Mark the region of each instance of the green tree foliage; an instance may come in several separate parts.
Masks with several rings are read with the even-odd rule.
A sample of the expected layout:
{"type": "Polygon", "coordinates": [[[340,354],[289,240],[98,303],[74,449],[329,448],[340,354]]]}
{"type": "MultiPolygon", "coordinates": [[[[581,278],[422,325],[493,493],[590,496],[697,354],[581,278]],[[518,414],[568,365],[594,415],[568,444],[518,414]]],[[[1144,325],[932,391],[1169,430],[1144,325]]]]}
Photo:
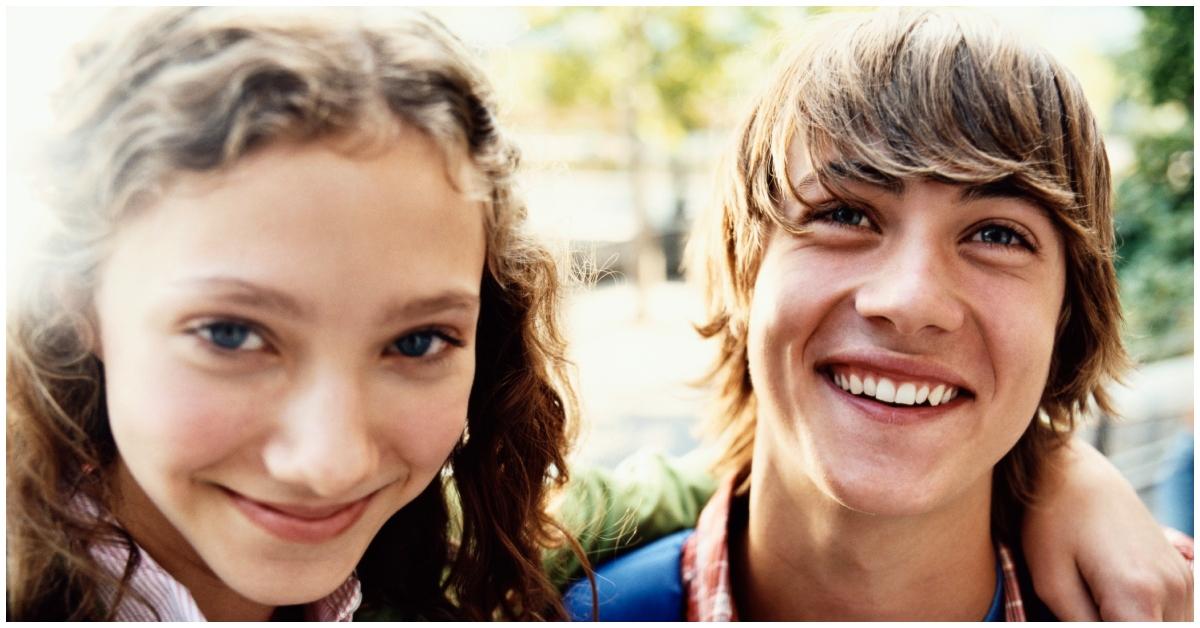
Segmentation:
{"type": "Polygon", "coordinates": [[[1144,60],[1148,93],[1152,104],[1176,102],[1185,103],[1190,113],[1193,108],[1194,61],[1193,56],[1193,21],[1194,7],[1188,6],[1140,7],[1147,21],[1140,36],[1140,47],[1138,53],[1144,60]]]}
{"type": "Polygon", "coordinates": [[[767,9],[706,7],[574,7],[529,9],[532,37],[540,41],[547,54],[541,55],[542,94],[554,109],[590,112],[596,125],[619,131],[626,141],[627,155],[620,167],[630,174],[631,209],[638,225],[634,244],[639,318],[645,311],[645,288],[678,267],[678,259],[667,259],[655,226],[650,225],[645,172],[663,154],[669,164],[677,216],[682,214],[684,203],[685,139],[728,118],[728,102],[747,83],[745,76],[736,76],[736,55],[749,49],[779,22],[767,9]]]}
{"type": "Polygon", "coordinates": [[[1140,123],[1131,124],[1136,161],[1132,170],[1117,186],[1116,199],[1119,245],[1117,266],[1127,319],[1127,339],[1135,356],[1148,361],[1193,350],[1194,235],[1193,46],[1193,7],[1141,7],[1145,22],[1137,47],[1123,61],[1127,98],[1142,105],[1131,107],[1140,123]]]}
{"type": "MultiPolygon", "coordinates": [[[[549,102],[556,107],[583,107],[603,111],[633,111],[637,133],[642,139],[661,144],[669,153],[690,133],[714,125],[724,113],[721,106],[747,77],[735,76],[730,61],[736,53],[746,51],[777,23],[776,16],[765,9],[706,7],[570,7],[529,9],[535,36],[543,41],[548,53],[542,57],[543,91],[549,102]]],[[[617,127],[631,121],[619,121],[617,127]]]]}

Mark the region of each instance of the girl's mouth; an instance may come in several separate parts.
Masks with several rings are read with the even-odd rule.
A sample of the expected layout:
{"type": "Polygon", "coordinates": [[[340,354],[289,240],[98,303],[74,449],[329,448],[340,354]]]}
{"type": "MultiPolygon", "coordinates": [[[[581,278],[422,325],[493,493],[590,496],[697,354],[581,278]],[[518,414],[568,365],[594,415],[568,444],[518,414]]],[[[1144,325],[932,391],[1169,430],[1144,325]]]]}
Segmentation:
{"type": "Polygon", "coordinates": [[[320,543],[336,537],[357,522],[376,493],[371,494],[355,501],[337,505],[316,507],[299,504],[274,504],[258,501],[226,488],[221,487],[236,508],[253,523],[275,536],[286,541],[310,544],[320,543]]]}

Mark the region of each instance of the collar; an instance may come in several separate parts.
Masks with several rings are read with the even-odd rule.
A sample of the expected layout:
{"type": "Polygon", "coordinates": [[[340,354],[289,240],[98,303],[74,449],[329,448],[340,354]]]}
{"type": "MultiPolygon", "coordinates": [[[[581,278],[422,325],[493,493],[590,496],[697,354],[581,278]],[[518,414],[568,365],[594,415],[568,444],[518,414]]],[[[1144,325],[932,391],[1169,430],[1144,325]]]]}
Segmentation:
{"type": "MultiPolygon", "coordinates": [[[[134,545],[140,562],[130,579],[128,589],[113,617],[117,621],[206,621],[188,589],[173,577],[139,546],[134,545]],[[137,603],[138,596],[149,605],[137,603]]],[[[360,583],[352,573],[343,584],[327,596],[304,606],[304,616],[307,621],[350,621],[362,598],[360,583]]],[[[100,541],[90,547],[90,553],[101,568],[119,579],[124,572],[130,553],[129,545],[114,539],[100,541]]],[[[116,598],[116,589],[110,584],[104,584],[101,590],[102,596],[110,602],[116,598]]],[[[75,506],[97,515],[98,510],[94,505],[77,499],[75,506]]]]}
{"type": "MultiPolygon", "coordinates": [[[[700,515],[695,531],[685,542],[681,559],[682,577],[686,595],[687,621],[738,621],[733,595],[728,547],[728,533],[736,476],[732,475],[725,478],[700,515]]],[[[1002,589],[1005,621],[1025,621],[1026,617],[1015,565],[1011,551],[1002,543],[997,542],[996,547],[1001,577],[997,587],[1002,589]]]]}

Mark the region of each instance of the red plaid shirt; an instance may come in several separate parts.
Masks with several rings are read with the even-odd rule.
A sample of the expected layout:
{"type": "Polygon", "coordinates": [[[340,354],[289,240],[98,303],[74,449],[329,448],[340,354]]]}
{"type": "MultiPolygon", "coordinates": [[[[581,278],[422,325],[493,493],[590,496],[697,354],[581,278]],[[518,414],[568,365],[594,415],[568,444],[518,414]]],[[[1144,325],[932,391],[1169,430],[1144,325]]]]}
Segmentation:
{"type": "MultiPolygon", "coordinates": [[[[685,542],[682,553],[682,576],[686,593],[686,616],[688,621],[739,621],[734,603],[729,568],[727,533],[733,490],[734,478],[729,476],[702,511],[694,533],[685,542]]],[[[1025,621],[1026,617],[1011,551],[1002,544],[998,544],[998,556],[1003,576],[1003,602],[1007,621],[1025,621]]]]}

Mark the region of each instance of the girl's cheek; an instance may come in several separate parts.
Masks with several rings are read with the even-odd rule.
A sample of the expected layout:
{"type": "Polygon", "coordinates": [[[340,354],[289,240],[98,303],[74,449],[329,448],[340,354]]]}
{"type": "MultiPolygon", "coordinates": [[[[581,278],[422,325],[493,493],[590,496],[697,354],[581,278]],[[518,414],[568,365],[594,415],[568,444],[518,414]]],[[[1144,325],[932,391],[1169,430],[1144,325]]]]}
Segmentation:
{"type": "Polygon", "coordinates": [[[443,464],[460,438],[467,424],[468,403],[472,382],[470,376],[454,378],[425,388],[420,395],[408,394],[397,394],[391,407],[404,409],[396,417],[391,430],[393,445],[413,467],[436,468],[443,464]]]}
{"type": "Polygon", "coordinates": [[[212,377],[200,374],[190,367],[171,360],[162,360],[139,380],[120,378],[125,373],[114,373],[110,383],[110,418],[119,445],[139,451],[122,451],[123,457],[142,456],[160,460],[160,465],[184,469],[197,469],[220,461],[238,452],[240,448],[253,441],[256,433],[270,420],[271,408],[264,395],[243,383],[216,382],[212,377]]]}

